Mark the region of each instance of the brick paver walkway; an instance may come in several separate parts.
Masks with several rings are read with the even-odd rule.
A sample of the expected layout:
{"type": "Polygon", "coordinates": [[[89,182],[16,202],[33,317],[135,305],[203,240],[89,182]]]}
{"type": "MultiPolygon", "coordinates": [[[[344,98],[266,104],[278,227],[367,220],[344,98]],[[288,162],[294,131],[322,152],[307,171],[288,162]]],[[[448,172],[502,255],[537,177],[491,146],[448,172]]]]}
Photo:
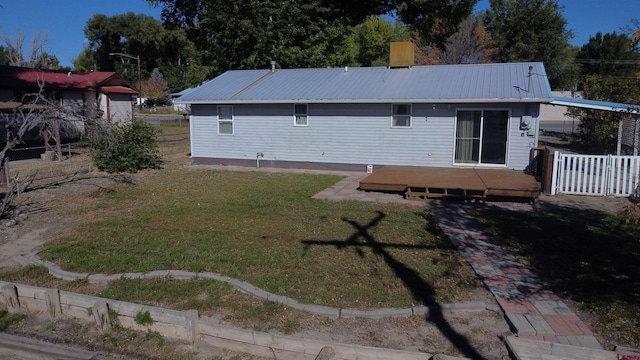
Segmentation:
{"type": "MultiPolygon", "coordinates": [[[[471,205],[459,203],[434,201],[428,203],[427,207],[431,215],[495,297],[512,329],[519,337],[597,349],[602,349],[590,329],[534,274],[530,268],[517,261],[514,257],[507,253],[491,238],[482,233],[476,220],[470,215],[471,205]]],[[[524,209],[533,207],[529,204],[499,203],[491,206],[511,207],[513,209],[524,209]]]]}

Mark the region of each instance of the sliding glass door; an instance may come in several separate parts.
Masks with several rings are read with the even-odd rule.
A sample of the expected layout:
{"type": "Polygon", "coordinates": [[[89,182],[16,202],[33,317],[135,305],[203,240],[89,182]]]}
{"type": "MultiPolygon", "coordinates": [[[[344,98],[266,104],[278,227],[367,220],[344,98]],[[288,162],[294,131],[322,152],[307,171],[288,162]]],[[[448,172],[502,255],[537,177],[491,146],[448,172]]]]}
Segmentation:
{"type": "Polygon", "coordinates": [[[509,111],[504,110],[457,110],[456,127],[455,150],[455,163],[460,164],[495,164],[506,165],[509,111]]]}

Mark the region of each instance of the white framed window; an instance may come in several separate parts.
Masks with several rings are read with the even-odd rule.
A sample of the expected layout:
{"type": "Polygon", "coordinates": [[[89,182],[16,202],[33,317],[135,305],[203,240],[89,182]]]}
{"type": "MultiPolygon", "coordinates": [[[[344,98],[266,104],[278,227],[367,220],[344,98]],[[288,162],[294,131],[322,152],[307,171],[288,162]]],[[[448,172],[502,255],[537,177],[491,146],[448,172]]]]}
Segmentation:
{"type": "Polygon", "coordinates": [[[308,120],[308,105],[306,104],[294,104],[294,126],[307,126],[309,125],[308,120]]]}
{"type": "Polygon", "coordinates": [[[218,134],[225,135],[233,135],[234,133],[233,110],[233,106],[217,106],[218,134]]]}
{"type": "Polygon", "coordinates": [[[392,127],[400,127],[402,128],[411,127],[411,104],[392,104],[392,127]]]}

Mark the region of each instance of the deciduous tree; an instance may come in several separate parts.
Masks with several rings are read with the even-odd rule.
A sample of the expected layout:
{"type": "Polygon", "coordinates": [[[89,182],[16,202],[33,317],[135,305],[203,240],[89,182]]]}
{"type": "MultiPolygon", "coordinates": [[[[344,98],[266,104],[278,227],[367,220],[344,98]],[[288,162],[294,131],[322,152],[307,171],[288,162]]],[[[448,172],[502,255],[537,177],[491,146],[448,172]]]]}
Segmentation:
{"type": "MultiPolygon", "coordinates": [[[[618,126],[619,122],[625,114],[616,112],[592,110],[580,110],[578,115],[580,119],[579,131],[579,135],[583,143],[589,147],[591,151],[605,154],[614,152],[616,147],[617,141],[618,126]]],[[[622,103],[629,104],[640,104],[640,82],[634,78],[623,78],[599,75],[587,75],[581,79],[581,87],[584,97],[589,99],[622,103]]]]}
{"type": "Polygon", "coordinates": [[[422,0],[394,1],[370,0],[359,1],[353,0],[298,0],[276,1],[240,0],[231,2],[220,0],[199,1],[195,0],[147,0],[150,4],[163,7],[162,14],[165,25],[171,28],[185,29],[196,45],[217,68],[217,72],[234,69],[267,67],[272,60],[276,61],[283,67],[314,67],[343,65],[332,62],[349,60],[354,50],[346,38],[354,33],[349,28],[361,24],[370,16],[391,15],[421,34],[420,38],[424,43],[444,47],[444,42],[457,28],[460,21],[470,14],[477,0],[422,0]]]}
{"type": "Polygon", "coordinates": [[[47,53],[44,49],[49,42],[49,36],[43,33],[35,33],[27,46],[28,36],[19,30],[13,37],[3,33],[1,37],[4,44],[2,51],[4,59],[2,63],[7,65],[46,69],[60,69],[59,60],[54,56],[47,53]]]}
{"type": "Polygon", "coordinates": [[[431,46],[422,48],[425,55],[425,64],[469,64],[486,63],[491,62],[497,51],[492,42],[491,37],[485,30],[484,26],[478,18],[473,16],[468,16],[460,25],[458,31],[447,39],[446,46],[444,50],[431,46]]]}
{"type": "MultiPolygon", "coordinates": [[[[584,98],[629,104],[640,104],[640,82],[637,77],[637,73],[640,68],[640,52],[627,35],[613,33],[604,34],[598,33],[590,38],[588,43],[582,46],[578,54],[578,60],[582,65],[582,76],[577,84],[583,92],[584,98]]],[[[619,121],[624,114],[590,110],[592,111],[580,111],[580,137],[582,141],[593,149],[599,149],[604,153],[611,153],[615,150],[619,121]]]]}
{"type": "Polygon", "coordinates": [[[635,47],[632,39],[628,36],[624,34],[617,34],[616,32],[604,34],[599,32],[594,36],[590,37],[588,43],[582,46],[579,51],[577,60],[581,64],[581,75],[595,75],[622,77],[633,77],[640,69],[640,51],[635,47]]]}
{"type": "Polygon", "coordinates": [[[141,78],[147,78],[155,68],[172,80],[167,84],[170,91],[180,91],[187,87],[198,85],[211,74],[211,68],[201,64],[199,54],[182,29],[168,30],[157,20],[152,17],[141,14],[130,13],[108,17],[101,14],[97,14],[88,20],[84,31],[89,44],[75,60],[74,64],[77,70],[84,70],[115,71],[122,75],[132,82],[136,82],[138,77],[137,60],[126,57],[109,55],[115,53],[123,53],[133,56],[140,56],[141,78]]]}
{"type": "Polygon", "coordinates": [[[378,17],[370,17],[363,24],[353,27],[351,34],[346,37],[345,43],[339,53],[344,55],[344,58],[337,62],[328,61],[334,66],[388,66],[389,62],[390,42],[409,40],[411,37],[411,32],[407,26],[399,22],[392,23],[391,21],[378,17]]]}
{"type": "Polygon", "coordinates": [[[490,0],[490,8],[485,13],[485,26],[498,50],[493,61],[502,62],[537,61],[543,62],[552,88],[569,88],[574,82],[578,69],[574,62],[575,52],[569,43],[574,34],[566,28],[567,22],[562,13],[562,7],[554,0],[490,0]]]}

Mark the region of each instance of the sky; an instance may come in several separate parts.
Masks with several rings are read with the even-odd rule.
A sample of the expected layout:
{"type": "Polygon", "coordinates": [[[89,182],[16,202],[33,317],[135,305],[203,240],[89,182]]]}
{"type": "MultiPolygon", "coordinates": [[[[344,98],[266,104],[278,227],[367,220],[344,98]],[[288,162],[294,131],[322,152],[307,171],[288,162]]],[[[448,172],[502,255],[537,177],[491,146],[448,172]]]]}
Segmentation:
{"type": "MultiPolygon", "coordinates": [[[[83,30],[88,20],[95,14],[102,14],[109,16],[131,12],[148,15],[160,19],[160,8],[151,8],[145,0],[0,0],[0,34],[5,34],[13,39],[18,31],[27,35],[26,45],[35,33],[47,36],[49,41],[45,48],[46,52],[57,57],[63,66],[72,66],[73,59],[77,57],[87,44],[83,30]]],[[[616,31],[620,33],[622,28],[629,25],[632,18],[640,19],[640,0],[557,0],[560,5],[564,6],[563,15],[568,23],[567,28],[573,31],[575,36],[570,41],[572,45],[581,46],[588,42],[590,36],[594,36],[597,32],[608,33],[616,31]]],[[[475,10],[482,10],[488,8],[489,0],[480,0],[475,10]]]]}

